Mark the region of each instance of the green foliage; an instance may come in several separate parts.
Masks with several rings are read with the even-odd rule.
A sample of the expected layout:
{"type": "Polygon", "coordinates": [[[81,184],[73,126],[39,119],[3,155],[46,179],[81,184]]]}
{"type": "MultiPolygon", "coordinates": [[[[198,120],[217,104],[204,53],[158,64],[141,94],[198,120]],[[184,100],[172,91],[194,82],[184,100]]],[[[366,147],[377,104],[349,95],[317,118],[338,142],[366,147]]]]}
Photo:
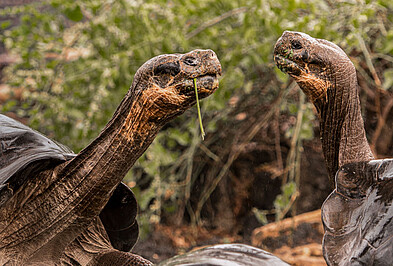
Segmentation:
{"type": "Polygon", "coordinates": [[[256,208],[253,208],[252,211],[257,219],[261,224],[266,224],[269,222],[267,216],[267,215],[271,214],[275,214],[276,221],[281,220],[288,212],[292,206],[299,192],[296,184],[294,181],[290,181],[286,183],[281,187],[281,194],[278,195],[274,201],[274,210],[260,210],[256,208]]]}
{"type": "Polygon", "coordinates": [[[78,22],[82,20],[83,19],[83,15],[80,7],[76,2],[73,7],[69,7],[64,10],[64,15],[69,19],[74,22],[78,22]]]}
{"type": "MultiPolygon", "coordinates": [[[[174,1],[160,0],[133,1],[121,0],[78,0],[74,1],[48,0],[21,7],[6,8],[0,11],[0,16],[20,16],[20,24],[8,30],[9,22],[2,22],[1,28],[6,29],[0,37],[10,52],[19,57],[18,62],[5,70],[6,82],[10,87],[24,87],[23,103],[11,100],[1,106],[2,111],[14,112],[21,117],[28,117],[32,127],[69,146],[77,152],[84,147],[95,137],[108,121],[132,82],[132,78],[139,66],[152,57],[164,53],[186,52],[196,48],[211,48],[218,54],[224,70],[219,89],[213,96],[201,103],[208,136],[218,131],[217,123],[229,118],[222,114],[228,108],[227,101],[234,95],[244,96],[262,87],[267,95],[276,95],[278,90],[285,87],[289,77],[276,69],[272,60],[273,45],[285,29],[307,32],[312,36],[332,40],[348,52],[361,50],[358,43],[361,38],[369,48],[371,42],[375,52],[374,63],[381,58],[393,61],[393,6],[390,0],[368,1],[333,1],[311,0],[302,1],[274,0],[257,1],[189,0],[174,1]],[[270,83],[266,85],[259,73],[264,73],[270,77],[270,83]]],[[[142,210],[147,211],[151,222],[159,221],[162,210],[176,212],[181,201],[188,201],[186,191],[192,187],[199,172],[191,171],[194,157],[201,141],[197,131],[197,112],[194,108],[171,123],[159,136],[127,177],[127,181],[135,181],[137,185],[135,189],[142,210]]],[[[313,137],[311,121],[315,119],[312,109],[308,107],[304,112],[299,138],[306,140],[313,137]]],[[[277,210],[282,210],[293,192],[293,183],[284,184],[282,195],[275,203],[277,210]]],[[[295,115],[299,107],[296,98],[288,98],[286,107],[283,111],[295,115]]],[[[391,91],[392,83],[391,74],[393,69],[391,65],[384,73],[384,88],[391,91]]],[[[289,128],[287,138],[293,137],[294,128],[289,128]]],[[[271,101],[272,97],[266,97],[266,102],[271,101]]],[[[361,54],[355,63],[362,60],[361,54]]]]}
{"type": "Polygon", "coordinates": [[[294,199],[294,195],[296,194],[297,190],[297,186],[295,182],[291,181],[282,186],[281,189],[281,194],[277,196],[274,202],[275,211],[276,215],[276,220],[281,220],[285,215],[286,214],[293,203],[294,199]]]}
{"type": "Polygon", "coordinates": [[[268,223],[268,220],[266,215],[270,213],[269,212],[265,210],[258,210],[257,208],[253,208],[252,211],[257,219],[259,223],[263,224],[264,225],[268,223]]]}
{"type": "MultiPolygon", "coordinates": [[[[312,122],[316,119],[315,115],[313,111],[313,108],[311,103],[307,103],[306,106],[307,106],[303,114],[301,123],[300,128],[299,136],[297,136],[298,139],[305,140],[311,140],[314,136],[313,128],[313,124],[312,122]]],[[[287,110],[288,111],[290,115],[296,116],[297,113],[298,115],[299,109],[299,105],[298,105],[294,103],[289,103],[291,104],[283,104],[283,110],[287,110]]],[[[294,127],[291,127],[285,134],[287,138],[291,138],[293,136],[294,132],[294,127]]]]}
{"type": "Polygon", "coordinates": [[[391,90],[393,86],[393,69],[389,68],[391,69],[386,69],[383,73],[384,82],[383,85],[383,89],[387,90],[391,90]]]}

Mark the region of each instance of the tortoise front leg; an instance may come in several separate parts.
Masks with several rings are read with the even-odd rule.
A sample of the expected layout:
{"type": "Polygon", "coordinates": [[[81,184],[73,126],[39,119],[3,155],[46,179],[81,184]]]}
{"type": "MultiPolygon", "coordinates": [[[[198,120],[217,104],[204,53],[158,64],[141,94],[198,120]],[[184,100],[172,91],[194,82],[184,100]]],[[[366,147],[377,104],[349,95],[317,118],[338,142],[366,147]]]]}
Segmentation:
{"type": "Polygon", "coordinates": [[[149,261],[138,255],[126,252],[124,252],[116,250],[111,250],[113,251],[106,252],[101,254],[94,259],[88,266],[110,266],[114,265],[135,266],[148,266],[153,265],[153,263],[149,261]]]}
{"type": "Polygon", "coordinates": [[[127,265],[144,266],[153,265],[151,262],[137,255],[127,252],[116,250],[111,244],[109,238],[101,221],[98,217],[97,219],[92,222],[89,227],[78,236],[72,243],[68,245],[61,259],[60,264],[63,265],[91,265],[89,266],[98,265],[102,266],[105,265],[127,265]]]}

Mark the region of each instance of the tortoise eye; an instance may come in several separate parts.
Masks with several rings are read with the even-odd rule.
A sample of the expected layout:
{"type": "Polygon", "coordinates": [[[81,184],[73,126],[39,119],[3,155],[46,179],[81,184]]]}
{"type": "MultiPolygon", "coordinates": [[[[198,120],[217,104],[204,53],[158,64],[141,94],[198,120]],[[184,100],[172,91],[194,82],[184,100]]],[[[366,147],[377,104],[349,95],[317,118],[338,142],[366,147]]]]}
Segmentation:
{"type": "Polygon", "coordinates": [[[303,48],[302,44],[298,41],[297,40],[293,40],[292,42],[291,40],[291,45],[292,49],[297,50],[301,49],[303,48]]]}
{"type": "Polygon", "coordinates": [[[198,63],[196,58],[192,57],[187,57],[184,59],[184,63],[191,66],[196,66],[198,63]]]}
{"type": "Polygon", "coordinates": [[[156,67],[154,71],[154,75],[157,75],[168,74],[172,76],[176,76],[180,71],[180,66],[178,62],[170,62],[172,63],[168,63],[162,64],[156,67]]]}

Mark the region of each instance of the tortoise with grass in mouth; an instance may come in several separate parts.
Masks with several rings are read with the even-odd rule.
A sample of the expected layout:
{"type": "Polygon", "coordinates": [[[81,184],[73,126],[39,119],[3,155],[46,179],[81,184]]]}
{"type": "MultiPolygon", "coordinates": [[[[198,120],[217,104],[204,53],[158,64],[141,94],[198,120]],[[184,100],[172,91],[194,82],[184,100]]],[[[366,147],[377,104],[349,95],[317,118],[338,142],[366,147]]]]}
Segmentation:
{"type": "Polygon", "coordinates": [[[74,154],[68,148],[49,139],[37,132],[5,116],[0,117],[0,265],[55,265],[59,264],[74,265],[150,265],[151,263],[139,256],[128,252],[135,243],[138,233],[138,227],[135,218],[137,211],[136,202],[132,192],[120,182],[135,162],[149,146],[162,126],[185,111],[195,103],[194,78],[197,83],[199,98],[207,97],[217,89],[221,66],[214,52],[210,50],[195,50],[185,54],[173,54],[157,56],[143,64],[136,73],[131,87],[108,123],[98,136],[78,154],[74,154]]]}

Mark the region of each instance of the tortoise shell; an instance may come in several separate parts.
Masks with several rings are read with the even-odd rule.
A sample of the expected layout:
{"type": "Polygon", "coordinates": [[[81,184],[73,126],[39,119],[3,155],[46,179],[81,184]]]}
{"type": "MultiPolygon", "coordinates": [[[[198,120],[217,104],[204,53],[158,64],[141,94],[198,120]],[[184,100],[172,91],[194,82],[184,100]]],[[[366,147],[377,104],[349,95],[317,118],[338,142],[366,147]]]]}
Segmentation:
{"type": "Polygon", "coordinates": [[[158,264],[160,266],[172,266],[177,265],[198,266],[202,265],[207,266],[255,266],[255,265],[262,266],[287,266],[290,265],[268,252],[255,247],[243,244],[219,244],[192,251],[166,260],[158,264]]]}
{"type": "Polygon", "coordinates": [[[373,160],[365,162],[351,163],[340,168],[336,175],[336,188],[325,201],[322,207],[322,218],[325,230],[324,243],[324,255],[327,262],[333,265],[390,265],[393,260],[393,225],[392,221],[393,217],[393,208],[392,204],[393,198],[393,159],[386,159],[382,160],[373,160]]]}
{"type": "MultiPolygon", "coordinates": [[[[0,115],[0,206],[6,203],[16,190],[29,178],[34,178],[34,173],[45,170],[50,169],[75,157],[77,155],[72,150],[65,146],[50,139],[38,132],[4,115],[0,115]]],[[[137,210],[137,203],[134,194],[124,183],[120,183],[117,187],[106,205],[100,213],[100,218],[104,226],[113,247],[122,251],[129,251],[134,245],[138,237],[138,225],[136,220],[137,210]]]]}

